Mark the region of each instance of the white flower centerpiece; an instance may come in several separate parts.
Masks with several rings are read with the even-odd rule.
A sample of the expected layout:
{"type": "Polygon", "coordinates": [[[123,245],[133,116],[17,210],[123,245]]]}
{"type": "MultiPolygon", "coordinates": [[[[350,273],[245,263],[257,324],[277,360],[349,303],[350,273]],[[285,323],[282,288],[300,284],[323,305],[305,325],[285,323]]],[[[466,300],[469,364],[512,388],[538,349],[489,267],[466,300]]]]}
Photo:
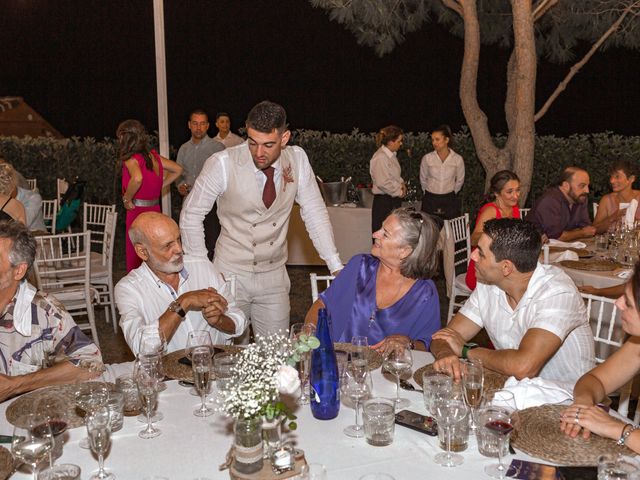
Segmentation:
{"type": "MultiPolygon", "coordinates": [[[[281,399],[281,395],[296,396],[300,390],[300,381],[298,371],[293,367],[300,359],[300,354],[319,347],[319,340],[314,336],[301,335],[297,341],[292,341],[282,331],[263,337],[258,335],[255,343],[249,345],[236,355],[237,361],[232,370],[232,378],[222,400],[222,410],[239,421],[275,421],[278,426],[285,417],[289,420],[288,427],[292,430],[297,429],[296,418],[281,399]]],[[[238,448],[238,440],[236,432],[236,448],[238,448]]]]}

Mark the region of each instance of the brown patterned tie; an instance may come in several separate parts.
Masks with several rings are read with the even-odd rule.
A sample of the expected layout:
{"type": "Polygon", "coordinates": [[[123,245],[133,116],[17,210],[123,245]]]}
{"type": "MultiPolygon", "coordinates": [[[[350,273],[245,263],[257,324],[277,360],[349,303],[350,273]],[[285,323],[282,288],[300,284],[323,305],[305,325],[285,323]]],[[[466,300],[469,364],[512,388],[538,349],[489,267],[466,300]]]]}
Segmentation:
{"type": "Polygon", "coordinates": [[[274,167],[270,166],[262,170],[266,177],[266,180],[262,196],[263,202],[267,209],[272,205],[276,198],[276,190],[274,180],[274,167]]]}

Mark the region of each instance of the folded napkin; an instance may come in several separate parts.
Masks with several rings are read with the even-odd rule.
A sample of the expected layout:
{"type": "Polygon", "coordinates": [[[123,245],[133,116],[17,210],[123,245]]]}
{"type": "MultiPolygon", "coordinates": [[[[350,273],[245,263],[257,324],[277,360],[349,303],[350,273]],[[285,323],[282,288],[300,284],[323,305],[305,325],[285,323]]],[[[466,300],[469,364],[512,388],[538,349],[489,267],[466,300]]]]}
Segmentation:
{"type": "Polygon", "coordinates": [[[625,222],[627,227],[629,228],[633,228],[635,221],[635,216],[638,205],[638,201],[634,198],[629,204],[628,208],[626,209],[625,218],[625,222]]]}
{"type": "Polygon", "coordinates": [[[626,279],[630,278],[632,274],[632,270],[627,269],[620,272],[617,275],[619,278],[626,279]]]}
{"type": "Polygon", "coordinates": [[[103,381],[108,382],[115,383],[117,378],[118,377],[125,374],[129,374],[133,373],[134,362],[123,362],[125,363],[113,364],[105,364],[105,370],[101,377],[103,381]]]}
{"type": "Polygon", "coordinates": [[[586,248],[586,244],[585,243],[576,241],[577,242],[563,242],[556,239],[550,239],[548,243],[550,247],[556,247],[571,248],[582,249],[586,248]]]}
{"type": "Polygon", "coordinates": [[[519,381],[513,376],[507,379],[504,386],[504,390],[511,392],[515,398],[516,405],[519,410],[545,404],[557,404],[572,400],[572,389],[566,383],[552,380],[546,380],[536,376],[534,379],[525,378],[519,381]]]}
{"type": "Polygon", "coordinates": [[[559,262],[563,260],[579,260],[579,256],[575,251],[569,250],[564,250],[566,251],[551,253],[549,255],[549,263],[555,263],[559,262]]]}

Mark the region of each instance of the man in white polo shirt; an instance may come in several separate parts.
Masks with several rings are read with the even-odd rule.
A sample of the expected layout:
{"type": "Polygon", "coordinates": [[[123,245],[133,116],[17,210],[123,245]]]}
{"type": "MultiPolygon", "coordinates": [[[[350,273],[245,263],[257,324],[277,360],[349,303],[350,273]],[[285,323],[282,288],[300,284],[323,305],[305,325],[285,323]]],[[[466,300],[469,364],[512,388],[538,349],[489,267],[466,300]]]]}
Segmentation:
{"type": "Polygon", "coordinates": [[[214,344],[230,343],[232,337],[242,334],[246,326],[244,314],[236,307],[231,292],[222,292],[224,280],[205,256],[196,258],[183,255],[179,226],[169,217],[156,212],[146,212],[136,218],[129,230],[129,235],[138,255],[143,261],[142,265],[122,278],[115,287],[115,299],[121,316],[120,323],[126,341],[133,353],[137,355],[138,343],[138,333],[141,326],[157,323],[165,335],[168,352],[185,348],[189,332],[196,330],[208,330],[214,344]]]}
{"type": "Polygon", "coordinates": [[[433,334],[431,350],[436,358],[434,369],[452,373],[456,379],[460,377],[460,358],[480,359],[487,368],[519,379],[537,377],[561,382],[569,388],[594,365],[594,342],[583,301],[572,280],[558,267],[537,263],[541,245],[541,238],[534,225],[517,219],[493,219],[485,223],[484,232],[472,257],[476,264],[478,286],[447,327],[433,334]],[[483,327],[496,349],[478,348],[467,344],[483,327]]]}
{"type": "Polygon", "coordinates": [[[246,123],[248,138],[247,142],[215,154],[206,163],[182,209],[180,223],[186,253],[203,257],[206,253],[201,220],[216,202],[222,230],[215,247],[214,264],[223,274],[235,274],[237,278],[236,298],[238,305],[250,319],[255,333],[263,335],[289,326],[289,294],[290,284],[285,265],[287,258],[287,235],[289,220],[294,201],[300,205],[300,213],[316,249],[331,271],[335,272],[342,269],[326,207],[323,201],[312,169],[304,150],[296,146],[286,146],[290,138],[284,107],[266,100],[253,107],[248,115],[246,123]]]}

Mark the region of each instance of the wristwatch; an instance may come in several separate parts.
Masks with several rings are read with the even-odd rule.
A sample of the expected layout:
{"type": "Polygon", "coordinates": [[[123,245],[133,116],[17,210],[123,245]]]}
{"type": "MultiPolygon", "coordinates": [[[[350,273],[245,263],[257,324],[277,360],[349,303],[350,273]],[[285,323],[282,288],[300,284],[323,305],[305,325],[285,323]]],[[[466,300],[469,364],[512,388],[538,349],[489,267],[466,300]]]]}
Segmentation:
{"type": "Polygon", "coordinates": [[[183,319],[186,315],[186,311],[185,311],[177,300],[173,300],[170,304],[169,303],[168,310],[175,313],[183,319]]]}
{"type": "Polygon", "coordinates": [[[461,354],[461,358],[465,359],[469,358],[467,357],[469,350],[470,350],[478,347],[479,345],[475,343],[467,343],[463,346],[461,354]]]}

